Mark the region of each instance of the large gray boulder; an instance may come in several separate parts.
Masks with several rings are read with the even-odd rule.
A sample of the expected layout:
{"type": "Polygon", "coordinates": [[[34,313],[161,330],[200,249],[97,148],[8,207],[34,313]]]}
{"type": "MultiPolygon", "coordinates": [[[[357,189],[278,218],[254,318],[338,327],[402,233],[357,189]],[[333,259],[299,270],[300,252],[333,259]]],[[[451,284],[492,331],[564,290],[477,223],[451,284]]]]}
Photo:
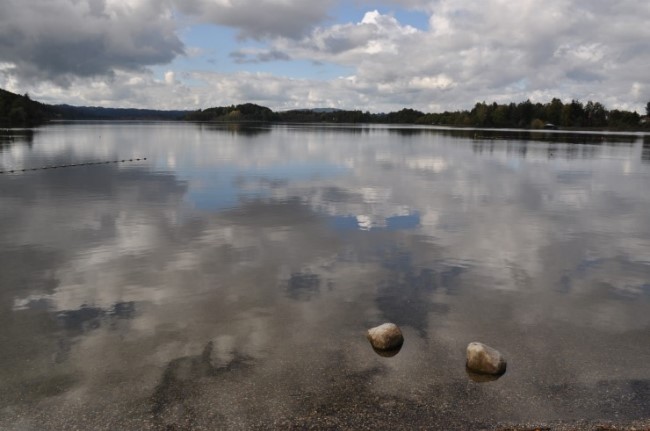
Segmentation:
{"type": "Polygon", "coordinates": [[[467,368],[471,371],[477,373],[493,375],[501,375],[505,373],[507,364],[506,360],[500,352],[480,342],[471,342],[467,348],[467,368]]]}
{"type": "Polygon", "coordinates": [[[367,330],[367,337],[374,349],[383,351],[388,350],[395,350],[400,348],[405,340],[398,326],[392,323],[385,323],[381,325],[367,330]]]}

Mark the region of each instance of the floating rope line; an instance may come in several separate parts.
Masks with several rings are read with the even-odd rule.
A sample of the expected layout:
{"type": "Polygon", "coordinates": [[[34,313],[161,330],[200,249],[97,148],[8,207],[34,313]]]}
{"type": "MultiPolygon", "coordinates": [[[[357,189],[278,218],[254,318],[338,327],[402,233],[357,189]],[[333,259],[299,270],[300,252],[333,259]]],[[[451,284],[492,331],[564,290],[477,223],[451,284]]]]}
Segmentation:
{"type": "Polygon", "coordinates": [[[87,162],[74,164],[60,165],[56,165],[33,168],[27,168],[8,170],[4,171],[0,171],[0,174],[9,174],[23,172],[43,170],[65,168],[85,166],[98,165],[116,163],[122,163],[147,160],[146,156],[145,158],[139,158],[125,159],[109,161],[87,162]]]}

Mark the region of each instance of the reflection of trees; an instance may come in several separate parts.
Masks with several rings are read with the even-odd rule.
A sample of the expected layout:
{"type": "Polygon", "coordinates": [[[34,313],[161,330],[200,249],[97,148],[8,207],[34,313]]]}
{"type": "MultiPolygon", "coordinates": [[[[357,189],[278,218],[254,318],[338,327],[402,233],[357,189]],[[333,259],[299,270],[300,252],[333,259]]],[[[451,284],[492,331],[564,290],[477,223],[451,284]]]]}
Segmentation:
{"type": "Polygon", "coordinates": [[[633,135],[613,135],[593,133],[566,133],[544,132],[509,130],[465,130],[461,131],[457,131],[451,136],[460,137],[469,137],[473,139],[481,141],[485,140],[504,141],[512,140],[578,144],[589,144],[593,145],[608,144],[634,144],[637,138],[633,135]]]}
{"type": "Polygon", "coordinates": [[[202,124],[200,123],[196,125],[202,130],[224,132],[228,132],[233,135],[237,135],[253,137],[263,134],[267,134],[271,132],[271,127],[263,123],[216,123],[202,124]]]}
{"type": "Polygon", "coordinates": [[[372,126],[366,125],[350,125],[314,123],[292,123],[290,124],[277,124],[272,127],[275,129],[297,131],[316,132],[324,134],[341,133],[339,134],[351,135],[368,134],[377,129],[372,126]]]}
{"type": "Polygon", "coordinates": [[[395,134],[406,137],[415,136],[429,133],[432,131],[429,129],[407,128],[387,128],[388,132],[391,134],[395,134]]]}
{"type": "Polygon", "coordinates": [[[481,154],[486,153],[491,154],[494,152],[495,146],[493,142],[482,142],[476,141],[472,143],[472,148],[474,153],[477,154],[481,154]]]}
{"type": "Polygon", "coordinates": [[[642,149],[641,158],[642,162],[646,163],[650,163],[650,135],[645,135],[643,139],[643,145],[642,149]]]}
{"type": "MultiPolygon", "coordinates": [[[[412,136],[429,134],[448,137],[470,139],[475,143],[486,143],[500,141],[509,142],[513,141],[518,143],[541,142],[564,144],[609,145],[633,145],[638,138],[634,135],[619,135],[596,133],[579,133],[521,130],[496,130],[492,129],[440,128],[395,127],[385,129],[388,133],[403,136],[412,136]]],[[[474,148],[481,153],[484,149],[479,145],[474,148]]],[[[524,154],[528,150],[519,148],[524,154]]]]}
{"type": "Polygon", "coordinates": [[[579,154],[579,147],[576,145],[570,145],[566,147],[566,149],[565,153],[566,159],[572,160],[577,158],[579,154]]]}
{"type": "Polygon", "coordinates": [[[28,129],[20,130],[4,129],[0,129],[0,152],[6,147],[10,146],[14,144],[26,144],[31,147],[33,143],[35,133],[34,130],[28,129]]]}
{"type": "MultiPolygon", "coordinates": [[[[563,141],[550,141],[545,144],[541,143],[533,143],[524,140],[516,141],[505,141],[500,144],[493,140],[474,140],[472,143],[472,149],[475,154],[490,154],[499,153],[504,151],[508,154],[523,158],[536,155],[545,157],[549,159],[560,159],[564,160],[585,159],[592,159],[598,156],[603,147],[601,140],[594,143],[584,142],[585,146],[580,143],[570,143],[563,141]]],[[[615,147],[621,147],[628,148],[633,146],[633,143],[610,143],[605,145],[615,147]]]]}
{"type": "MultiPolygon", "coordinates": [[[[529,145],[527,141],[523,141],[515,143],[508,142],[506,149],[507,154],[513,154],[513,153],[522,158],[526,158],[527,152],[528,154],[528,149],[529,145]]],[[[476,147],[476,143],[474,143],[475,149],[476,147]]]]}

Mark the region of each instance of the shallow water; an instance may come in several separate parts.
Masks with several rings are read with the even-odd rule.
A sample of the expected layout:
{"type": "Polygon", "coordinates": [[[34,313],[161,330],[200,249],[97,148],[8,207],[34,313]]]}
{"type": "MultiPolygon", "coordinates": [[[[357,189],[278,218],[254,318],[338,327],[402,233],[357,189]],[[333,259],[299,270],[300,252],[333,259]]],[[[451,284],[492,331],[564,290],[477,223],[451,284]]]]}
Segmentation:
{"type": "Polygon", "coordinates": [[[269,427],[409,428],[427,426],[467,428],[536,421],[626,420],[650,417],[650,137],[641,135],[544,133],[429,129],[379,126],[225,126],[160,123],[59,123],[30,131],[4,131],[0,137],[0,378],[0,429],[264,428],[269,427]],[[464,350],[470,341],[481,341],[501,351],[508,360],[507,373],[496,381],[476,382],[464,370],[464,350]],[[400,324],[406,340],[398,355],[388,358],[377,355],[363,336],[366,329],[386,321],[400,324]]]}

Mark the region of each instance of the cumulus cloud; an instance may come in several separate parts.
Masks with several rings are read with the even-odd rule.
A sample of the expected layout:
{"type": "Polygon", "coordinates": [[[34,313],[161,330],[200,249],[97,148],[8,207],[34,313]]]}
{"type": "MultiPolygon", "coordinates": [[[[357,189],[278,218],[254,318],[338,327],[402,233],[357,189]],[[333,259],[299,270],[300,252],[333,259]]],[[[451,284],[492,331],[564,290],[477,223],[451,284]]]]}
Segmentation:
{"type": "Polygon", "coordinates": [[[296,56],[303,56],[311,59],[331,61],[344,64],[353,64],[383,55],[398,55],[403,47],[417,40],[418,30],[408,25],[402,25],[393,16],[381,14],[375,10],[366,13],[358,23],[339,24],[329,27],[318,27],[308,36],[298,41],[287,39],[278,40],[274,44],[282,51],[289,51],[294,52],[296,56]]]}
{"type": "Polygon", "coordinates": [[[0,59],[11,66],[4,69],[24,81],[52,80],[61,86],[68,86],[74,78],[113,74],[114,70],[137,70],[150,65],[167,63],[183,52],[183,44],[176,34],[176,25],[168,8],[162,3],[150,0],[136,0],[125,2],[98,0],[31,0],[25,1],[10,0],[0,3],[0,59]]]}
{"type": "Polygon", "coordinates": [[[174,2],[177,8],[184,13],[205,22],[237,28],[241,38],[254,38],[259,39],[280,36],[296,38],[301,36],[315,25],[328,18],[330,9],[336,2],[332,0],[325,0],[317,2],[308,2],[293,0],[240,0],[236,1],[224,0],[213,1],[209,0],[178,0],[174,2]]]}
{"type": "MultiPolygon", "coordinates": [[[[411,107],[426,111],[468,108],[478,101],[547,101],[554,97],[601,100],[608,108],[642,109],[650,94],[647,70],[650,52],[645,41],[650,39],[650,13],[644,0],[625,0],[615,4],[589,1],[549,0],[542,5],[528,0],[519,2],[452,0],[387,0],[377,3],[359,1],[369,9],[354,22],[333,21],[335,0],[306,4],[292,0],[244,1],[240,2],[199,0],[156,2],[152,0],[114,1],[89,0],[11,1],[0,4],[0,87],[69,103],[82,98],[95,105],[117,99],[124,106],[183,108],[207,107],[209,102],[237,103],[251,101],[275,108],[327,106],[382,111],[411,107]],[[235,28],[239,37],[228,50],[233,68],[248,70],[226,73],[216,68],[208,69],[194,57],[186,59],[192,66],[181,73],[169,62],[186,52],[206,56],[208,51],[184,44],[176,34],[181,27],[200,23],[235,28]],[[409,8],[428,17],[427,29],[416,28],[397,18],[402,15],[389,11],[409,8]],[[285,61],[284,70],[296,61],[301,62],[292,78],[278,74],[260,74],[264,63],[285,61]],[[316,65],[309,69],[305,64],[335,65],[347,75],[326,79],[317,79],[316,65]],[[175,79],[155,79],[148,66],[165,63],[175,79]],[[389,12],[374,10],[377,5],[387,7],[389,12]],[[175,99],[165,98],[173,88],[175,99]]],[[[220,40],[214,45],[224,49],[220,40]]]]}
{"type": "Polygon", "coordinates": [[[356,25],[340,25],[317,29],[307,38],[298,42],[283,40],[274,45],[297,56],[356,66],[355,81],[374,87],[378,98],[384,95],[393,101],[398,94],[407,102],[420,108],[451,107],[466,107],[479,100],[489,99],[501,101],[522,100],[529,98],[545,99],[556,96],[567,98],[598,98],[614,106],[639,106],[647,96],[634,91],[634,83],[645,83],[644,66],[650,59],[650,49],[639,44],[650,37],[650,30],[644,25],[650,14],[644,2],[631,0],[617,6],[602,3],[555,0],[546,2],[543,7],[532,1],[509,3],[497,1],[478,2],[442,0],[408,5],[428,10],[430,27],[427,31],[419,31],[399,23],[395,18],[375,12],[369,13],[356,25]],[[406,94],[415,87],[419,92],[406,94]],[[453,93],[444,90],[455,88],[453,93]]]}

